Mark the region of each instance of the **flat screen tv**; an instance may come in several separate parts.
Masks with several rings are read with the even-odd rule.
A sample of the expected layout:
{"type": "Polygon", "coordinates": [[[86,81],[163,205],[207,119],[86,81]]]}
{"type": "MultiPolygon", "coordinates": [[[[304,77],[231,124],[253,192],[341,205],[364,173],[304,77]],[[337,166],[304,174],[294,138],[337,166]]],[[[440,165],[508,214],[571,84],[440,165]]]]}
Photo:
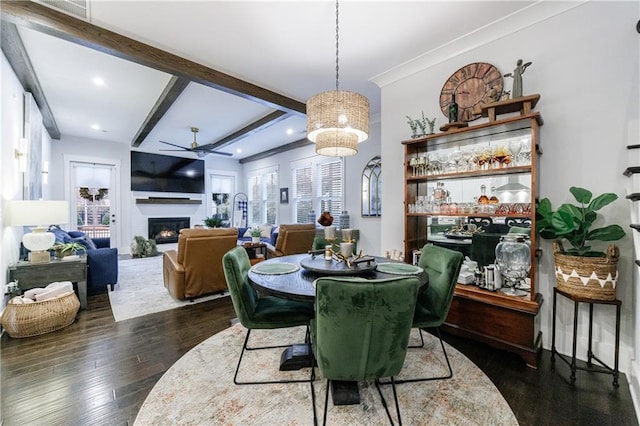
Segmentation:
{"type": "Polygon", "coordinates": [[[131,151],[131,191],[138,191],[193,193],[204,193],[204,160],[193,159],[148,153],[137,151],[131,151]]]}

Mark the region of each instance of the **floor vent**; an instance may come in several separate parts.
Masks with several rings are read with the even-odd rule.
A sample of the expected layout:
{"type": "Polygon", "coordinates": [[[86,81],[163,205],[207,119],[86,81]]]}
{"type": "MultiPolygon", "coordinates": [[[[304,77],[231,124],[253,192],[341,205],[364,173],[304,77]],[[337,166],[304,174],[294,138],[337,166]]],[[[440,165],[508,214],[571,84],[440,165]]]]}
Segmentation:
{"type": "Polygon", "coordinates": [[[53,8],[84,20],[89,21],[89,4],[88,0],[35,0],[42,4],[53,8]]]}

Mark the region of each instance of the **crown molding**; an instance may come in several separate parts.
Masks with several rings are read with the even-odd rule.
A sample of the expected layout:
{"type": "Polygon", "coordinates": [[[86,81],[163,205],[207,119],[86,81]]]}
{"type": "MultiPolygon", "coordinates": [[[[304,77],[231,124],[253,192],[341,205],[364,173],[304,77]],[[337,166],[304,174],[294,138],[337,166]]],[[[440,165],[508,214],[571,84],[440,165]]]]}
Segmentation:
{"type": "Polygon", "coordinates": [[[450,59],[517,32],[587,3],[587,0],[577,1],[558,2],[552,1],[539,1],[529,6],[495,21],[469,33],[431,50],[369,79],[381,88],[450,59]]]}

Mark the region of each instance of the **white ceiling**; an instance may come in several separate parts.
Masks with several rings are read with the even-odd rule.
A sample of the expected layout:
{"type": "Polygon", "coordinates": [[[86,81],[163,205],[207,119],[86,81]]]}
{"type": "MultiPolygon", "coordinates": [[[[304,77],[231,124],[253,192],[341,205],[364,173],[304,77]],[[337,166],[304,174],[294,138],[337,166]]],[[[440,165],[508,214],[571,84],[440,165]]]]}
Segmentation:
{"type": "MultiPolygon", "coordinates": [[[[335,3],[330,1],[95,1],[90,3],[90,21],[94,24],[305,103],[312,94],[335,88],[335,3]]],[[[169,80],[170,75],[25,28],[18,29],[62,135],[71,135],[130,144],[169,80]],[[107,81],[104,87],[96,87],[90,81],[96,75],[107,81]],[[91,130],[91,124],[99,124],[102,130],[91,130]]],[[[507,16],[526,9],[536,2],[514,1],[423,1],[404,2],[396,1],[343,1],[340,5],[340,88],[359,92],[370,98],[372,122],[380,112],[380,90],[370,79],[399,65],[490,25],[499,25],[507,16]]],[[[173,148],[157,142],[161,140],[186,146],[192,142],[191,126],[200,128],[197,138],[200,144],[211,143],[274,111],[266,106],[195,83],[191,83],[140,146],[143,150],[154,151],[173,148]]],[[[291,117],[221,149],[239,159],[303,138],[305,134],[305,118],[301,115],[291,117]]]]}

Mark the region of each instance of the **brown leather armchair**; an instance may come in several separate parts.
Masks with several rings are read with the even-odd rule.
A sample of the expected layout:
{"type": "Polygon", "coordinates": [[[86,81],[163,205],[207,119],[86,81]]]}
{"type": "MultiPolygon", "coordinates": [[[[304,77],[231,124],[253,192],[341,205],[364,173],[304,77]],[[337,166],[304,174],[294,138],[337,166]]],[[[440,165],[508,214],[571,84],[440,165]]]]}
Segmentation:
{"type": "Polygon", "coordinates": [[[238,232],[236,228],[217,228],[215,229],[182,229],[179,234],[178,249],[164,252],[163,257],[163,269],[164,285],[175,299],[186,299],[227,290],[227,286],[222,265],[222,258],[225,253],[237,245],[238,232]]]}
{"type": "Polygon", "coordinates": [[[276,242],[275,249],[269,248],[269,257],[276,257],[307,252],[312,249],[313,243],[316,233],[315,224],[311,223],[305,224],[284,224],[279,226],[279,232],[276,242]]]}

